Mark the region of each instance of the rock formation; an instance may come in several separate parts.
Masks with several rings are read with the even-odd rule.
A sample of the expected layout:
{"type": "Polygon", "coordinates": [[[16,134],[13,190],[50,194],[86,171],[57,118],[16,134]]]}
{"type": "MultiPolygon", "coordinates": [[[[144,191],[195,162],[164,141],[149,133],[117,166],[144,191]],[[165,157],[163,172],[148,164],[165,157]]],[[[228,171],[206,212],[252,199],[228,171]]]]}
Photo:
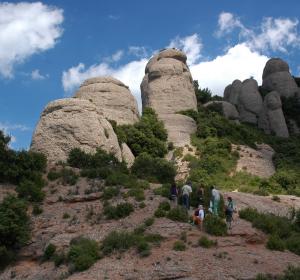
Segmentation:
{"type": "Polygon", "coordinates": [[[210,101],[203,105],[204,107],[208,107],[209,108],[210,106],[219,105],[221,106],[223,116],[230,120],[234,120],[238,121],[239,119],[239,114],[235,106],[232,104],[228,102],[224,101],[210,101]]]}
{"type": "Polygon", "coordinates": [[[262,98],[258,90],[258,85],[255,79],[248,79],[244,81],[243,81],[240,94],[238,98],[238,102],[237,106],[240,116],[240,120],[243,122],[251,123],[253,124],[257,124],[257,120],[260,113],[262,109],[262,105],[263,103],[262,98]]]}
{"type": "Polygon", "coordinates": [[[196,131],[196,125],[193,119],[177,113],[181,111],[190,109],[197,110],[197,103],[194,89],[192,76],[186,63],[186,55],[181,51],[174,49],[167,49],[160,52],[150,59],[146,67],[144,79],[141,84],[141,88],[143,108],[150,107],[154,109],[158,115],[159,119],[163,121],[168,132],[169,141],[174,143],[175,146],[183,146],[190,143],[190,134],[196,131]]]}
{"type": "Polygon", "coordinates": [[[262,86],[263,90],[268,91],[277,91],[281,97],[285,97],[287,98],[292,97],[298,94],[299,90],[296,83],[294,79],[291,75],[289,71],[289,67],[286,62],[278,58],[272,58],[267,62],[263,72],[263,82],[262,86]]]}
{"type": "Polygon", "coordinates": [[[241,90],[242,86],[242,82],[239,80],[234,80],[232,84],[227,86],[224,91],[224,100],[229,102],[232,104],[236,105],[238,104],[238,100],[241,90]]]}
{"type": "Polygon", "coordinates": [[[279,95],[276,91],[272,91],[265,96],[264,101],[264,105],[259,119],[258,126],[263,129],[266,133],[271,133],[271,132],[275,133],[276,136],[283,137],[289,137],[289,134],[287,126],[284,115],[282,109],[282,105],[281,100],[279,95]]]}
{"type": "Polygon", "coordinates": [[[108,120],[112,120],[116,121],[118,125],[128,124],[132,124],[138,121],[139,117],[137,103],[134,97],[130,92],[127,86],[120,81],[114,78],[110,77],[98,77],[86,80],[80,87],[80,88],[75,95],[76,98],[85,99],[90,101],[96,105],[98,112],[104,116],[108,120]]]}
{"type": "Polygon", "coordinates": [[[44,153],[47,157],[49,162],[56,162],[60,160],[65,161],[70,151],[74,148],[80,148],[86,152],[93,153],[99,148],[112,153],[120,160],[122,159],[117,137],[110,123],[98,113],[95,105],[89,101],[72,98],[67,98],[54,101],[48,104],[42,113],[41,118],[37,126],[32,139],[31,150],[44,153]]]}

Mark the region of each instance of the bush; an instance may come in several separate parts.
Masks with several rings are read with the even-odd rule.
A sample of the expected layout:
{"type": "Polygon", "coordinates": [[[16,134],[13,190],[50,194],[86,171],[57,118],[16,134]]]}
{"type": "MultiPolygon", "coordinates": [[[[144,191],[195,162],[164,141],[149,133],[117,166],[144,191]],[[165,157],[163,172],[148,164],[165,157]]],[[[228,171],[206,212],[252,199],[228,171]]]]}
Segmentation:
{"type": "Polygon", "coordinates": [[[119,142],[125,142],[129,147],[136,157],[142,153],[147,153],[154,157],[163,157],[167,152],[167,147],[166,143],[167,137],[167,132],[164,127],[163,122],[159,121],[156,114],[153,109],[149,108],[143,108],[143,114],[139,122],[133,125],[129,125],[117,126],[115,130],[118,136],[119,142]]]}
{"type": "Polygon", "coordinates": [[[159,208],[154,212],[154,216],[158,218],[163,217],[167,216],[166,215],[166,213],[163,209],[159,208]]]}
{"type": "Polygon", "coordinates": [[[222,218],[212,215],[209,214],[205,217],[204,222],[204,228],[206,232],[212,235],[221,236],[225,236],[227,233],[227,228],[226,224],[222,218]]]}
{"type": "Polygon", "coordinates": [[[217,241],[214,241],[209,239],[205,236],[202,236],[198,241],[198,245],[204,248],[210,248],[217,245],[217,241]]]}
{"type": "Polygon", "coordinates": [[[184,251],[186,250],[186,246],[184,242],[180,241],[176,241],[173,245],[173,250],[178,251],[184,251]]]}
{"type": "Polygon", "coordinates": [[[128,232],[123,231],[117,232],[118,231],[113,231],[107,235],[102,242],[101,246],[101,250],[104,255],[108,255],[110,254],[114,251],[118,251],[123,252],[134,246],[136,243],[136,239],[134,235],[128,232]]]}
{"type": "Polygon", "coordinates": [[[156,187],[158,188],[154,189],[154,194],[156,195],[160,195],[164,197],[169,198],[170,194],[170,190],[171,184],[166,183],[168,184],[164,184],[160,187],[156,187]]]}
{"type": "Polygon", "coordinates": [[[293,232],[289,238],[287,238],[286,243],[286,248],[290,251],[298,255],[300,255],[300,233],[294,232],[293,232]]]}
{"type": "Polygon", "coordinates": [[[137,245],[137,250],[139,254],[141,257],[145,257],[149,256],[151,252],[150,249],[150,245],[144,240],[140,240],[137,245]]]}
{"type": "Polygon", "coordinates": [[[119,195],[120,192],[120,188],[118,187],[106,187],[103,191],[103,193],[101,197],[106,200],[108,200],[114,197],[119,195]]]}
{"type": "Polygon", "coordinates": [[[14,196],[10,195],[3,199],[3,200],[0,204],[0,266],[5,266],[9,261],[13,260],[15,253],[16,249],[26,244],[29,239],[30,235],[30,222],[29,218],[27,214],[27,206],[25,202],[14,196]]]}
{"type": "Polygon", "coordinates": [[[273,250],[280,251],[284,251],[285,247],[285,245],[283,241],[276,235],[271,235],[268,240],[266,246],[268,249],[273,250]]]}
{"type": "Polygon", "coordinates": [[[73,264],[76,271],[82,271],[87,269],[93,265],[99,258],[100,257],[99,252],[99,247],[96,241],[87,238],[81,237],[71,240],[70,244],[71,246],[68,255],[68,260],[73,264]]]}
{"type": "Polygon", "coordinates": [[[44,251],[43,260],[49,260],[53,257],[56,250],[56,246],[50,243],[46,248],[44,251]]]}
{"type": "Polygon", "coordinates": [[[129,190],[128,195],[134,197],[136,201],[140,201],[138,202],[145,200],[144,190],[140,188],[133,188],[129,190]]]}
{"type": "Polygon", "coordinates": [[[147,227],[151,227],[149,226],[153,225],[154,221],[154,218],[149,218],[145,220],[144,223],[147,227]]]}
{"type": "Polygon", "coordinates": [[[188,222],[189,219],[187,211],[183,207],[179,206],[175,207],[177,208],[173,208],[168,212],[167,217],[168,218],[174,221],[183,222],[188,222]]]}
{"type": "Polygon", "coordinates": [[[56,170],[50,170],[47,175],[48,180],[52,181],[56,180],[61,177],[61,176],[60,172],[54,171],[56,170]]]}
{"type": "Polygon", "coordinates": [[[158,208],[161,209],[165,211],[169,211],[171,208],[170,203],[168,201],[164,201],[160,203],[158,208]]]}
{"type": "Polygon", "coordinates": [[[273,277],[272,275],[268,274],[258,274],[256,278],[256,280],[296,280],[300,279],[300,267],[296,267],[289,265],[287,269],[285,270],[283,275],[281,275],[273,277]]]}
{"type": "Polygon", "coordinates": [[[146,179],[149,181],[159,182],[162,183],[172,182],[173,181],[176,174],[176,171],[174,165],[164,159],[156,158],[151,157],[149,154],[144,153],[142,154],[141,154],[136,158],[134,163],[132,167],[132,172],[138,176],[140,178],[146,179]]]}
{"type": "Polygon", "coordinates": [[[78,175],[71,169],[69,169],[63,168],[60,173],[61,175],[63,185],[75,185],[78,179],[78,175]]]}
{"type": "Polygon", "coordinates": [[[37,183],[33,181],[25,179],[20,182],[21,183],[17,186],[16,190],[19,196],[33,202],[41,202],[44,198],[45,194],[42,190],[43,183],[37,183]]]}
{"type": "Polygon", "coordinates": [[[43,213],[43,209],[39,206],[40,205],[34,204],[33,208],[32,213],[34,216],[41,215],[39,214],[43,213]]]}
{"type": "Polygon", "coordinates": [[[130,215],[134,210],[133,205],[129,203],[121,203],[116,206],[111,206],[109,205],[104,208],[104,215],[105,215],[107,219],[117,219],[126,217],[130,215]]]}

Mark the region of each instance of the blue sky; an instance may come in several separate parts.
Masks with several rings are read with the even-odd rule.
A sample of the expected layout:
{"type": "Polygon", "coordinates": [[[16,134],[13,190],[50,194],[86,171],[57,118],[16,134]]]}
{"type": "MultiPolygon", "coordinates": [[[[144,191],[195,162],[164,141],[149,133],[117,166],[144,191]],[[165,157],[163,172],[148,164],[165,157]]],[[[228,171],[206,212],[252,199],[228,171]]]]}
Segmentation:
{"type": "Polygon", "coordinates": [[[209,87],[214,93],[222,95],[224,87],[236,78],[243,79],[253,76],[260,82],[264,63],[271,57],[281,57],[289,63],[293,75],[300,75],[300,32],[299,21],[300,1],[255,1],[214,0],[206,1],[192,0],[188,1],[168,0],[152,1],[132,0],[124,1],[71,0],[67,1],[20,2],[18,1],[0,2],[0,128],[13,138],[11,146],[16,149],[29,148],[32,134],[44,107],[52,100],[71,96],[82,81],[90,76],[109,75],[115,76],[128,85],[140,104],[139,86],[142,80],[146,61],[158,50],[168,46],[181,48],[187,53],[189,65],[194,79],[198,79],[201,87],[209,87]]]}

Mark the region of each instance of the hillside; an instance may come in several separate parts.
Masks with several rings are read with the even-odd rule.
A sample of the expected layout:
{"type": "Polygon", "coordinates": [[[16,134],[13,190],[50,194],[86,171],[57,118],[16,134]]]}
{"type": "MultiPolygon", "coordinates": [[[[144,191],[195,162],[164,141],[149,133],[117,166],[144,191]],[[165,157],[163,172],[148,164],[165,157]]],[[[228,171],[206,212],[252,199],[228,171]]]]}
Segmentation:
{"type": "Polygon", "coordinates": [[[297,130],[299,117],[298,86],[288,71],[288,65],[277,59],[267,63],[262,87],[252,79],[234,82],[224,90],[224,99],[214,95],[207,89],[201,89],[189,71],[184,53],[174,48],[161,51],[148,61],[141,87],[143,99],[143,113],[138,116],[136,103],[126,85],[111,77],[92,78],[85,81],[73,97],[50,102],[43,111],[33,137],[30,151],[15,151],[9,148],[9,138],[0,131],[0,274],[0,279],[74,279],[245,279],[299,279],[300,246],[300,139],[297,130]],[[179,206],[173,205],[169,199],[171,184],[175,182],[180,190],[187,180],[192,182],[191,207],[187,212],[182,206],[182,196],[179,197],[179,206]],[[200,186],[204,189],[203,203],[206,214],[202,231],[190,222],[195,208],[199,205],[197,193],[200,186]],[[237,207],[232,229],[228,229],[225,222],[224,205],[228,196],[232,197],[237,207]],[[210,186],[216,186],[222,193],[218,217],[208,212],[211,195],[210,186]]]}

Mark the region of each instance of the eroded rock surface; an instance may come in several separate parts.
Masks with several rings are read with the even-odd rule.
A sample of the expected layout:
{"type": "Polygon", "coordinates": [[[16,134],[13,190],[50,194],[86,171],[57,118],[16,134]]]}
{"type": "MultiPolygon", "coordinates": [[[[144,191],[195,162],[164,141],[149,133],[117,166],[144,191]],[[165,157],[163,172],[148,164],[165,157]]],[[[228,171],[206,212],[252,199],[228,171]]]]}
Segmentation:
{"type": "Polygon", "coordinates": [[[289,71],[289,67],[286,62],[279,58],[271,58],[266,64],[263,73],[263,81],[262,88],[266,91],[277,91],[281,97],[285,97],[287,98],[295,96],[299,90],[295,81],[289,71]]]}
{"type": "Polygon", "coordinates": [[[33,136],[31,146],[31,150],[44,153],[46,155],[49,162],[65,161],[70,151],[74,148],[79,148],[88,153],[94,153],[98,147],[108,152],[114,153],[117,158],[121,160],[121,150],[119,146],[117,137],[110,123],[99,114],[95,105],[88,100],[84,100],[72,98],[67,98],[54,101],[47,105],[42,114],[33,136]]]}
{"type": "Polygon", "coordinates": [[[228,102],[224,101],[210,101],[203,105],[204,107],[208,107],[209,108],[211,106],[217,105],[221,106],[222,112],[224,116],[225,117],[230,120],[239,120],[239,114],[235,106],[232,104],[228,102]]]}
{"type": "Polygon", "coordinates": [[[143,108],[149,107],[153,108],[164,123],[168,132],[169,137],[169,141],[173,142],[176,146],[181,146],[189,143],[190,139],[189,135],[195,131],[196,125],[194,121],[190,118],[185,116],[181,116],[177,114],[178,112],[190,109],[197,110],[197,103],[194,89],[192,76],[186,63],[186,55],[181,51],[174,49],[167,49],[160,52],[150,59],[146,67],[144,79],[141,84],[141,88],[143,108]]]}
{"type": "Polygon", "coordinates": [[[78,90],[75,95],[76,98],[85,99],[90,101],[95,104],[98,112],[102,115],[108,120],[112,120],[116,121],[118,125],[128,124],[132,124],[138,121],[139,117],[137,103],[134,97],[131,93],[128,87],[120,81],[114,78],[110,77],[99,77],[95,78],[88,79],[82,84],[78,90]]]}

